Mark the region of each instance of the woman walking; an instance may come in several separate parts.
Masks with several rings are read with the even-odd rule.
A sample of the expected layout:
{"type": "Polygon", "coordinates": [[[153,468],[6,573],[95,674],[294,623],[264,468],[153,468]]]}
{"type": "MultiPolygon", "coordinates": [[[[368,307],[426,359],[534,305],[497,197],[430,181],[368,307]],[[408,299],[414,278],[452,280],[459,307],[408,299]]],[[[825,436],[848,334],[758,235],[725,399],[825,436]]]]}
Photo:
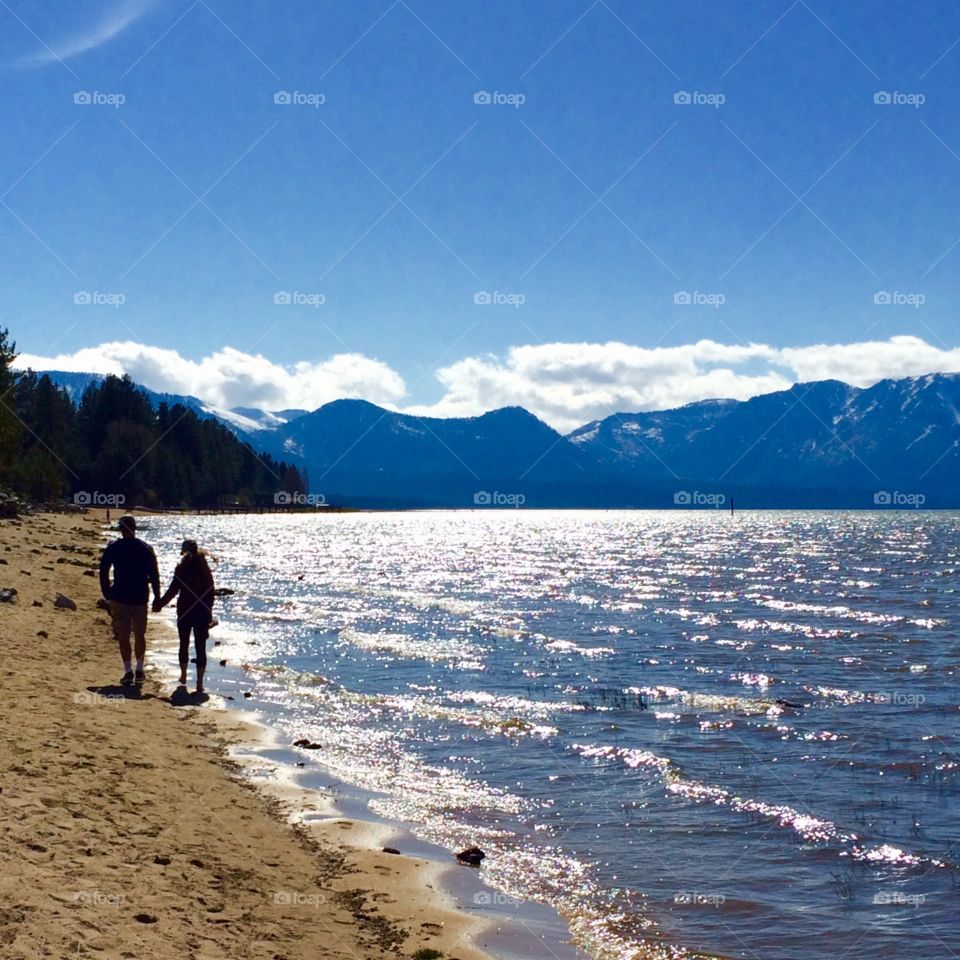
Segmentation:
{"type": "Polygon", "coordinates": [[[207,660],[206,645],[212,620],[212,611],[214,596],[214,581],[206,556],[194,540],[184,540],[181,549],[181,559],[175,570],[172,582],[164,595],[153,604],[156,613],[177,596],[177,621],[179,640],[180,685],[186,685],[189,660],[190,634],[194,635],[196,657],[197,693],[204,693],[204,676],[207,660]]]}

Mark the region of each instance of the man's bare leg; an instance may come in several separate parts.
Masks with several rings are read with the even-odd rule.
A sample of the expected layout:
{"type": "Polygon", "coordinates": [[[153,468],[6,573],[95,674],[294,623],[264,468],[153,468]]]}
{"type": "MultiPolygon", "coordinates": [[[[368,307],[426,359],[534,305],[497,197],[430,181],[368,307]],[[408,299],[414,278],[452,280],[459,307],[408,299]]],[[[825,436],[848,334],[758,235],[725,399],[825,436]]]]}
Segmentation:
{"type": "Polygon", "coordinates": [[[136,657],[136,681],[141,682],[144,678],[144,663],[146,648],[146,608],[141,609],[137,607],[134,612],[132,620],[134,639],[134,650],[136,657]]]}
{"type": "Polygon", "coordinates": [[[114,634],[124,666],[124,681],[128,682],[127,675],[132,673],[130,636],[132,627],[132,622],[126,611],[119,604],[113,603],[111,607],[111,617],[114,634]]]}

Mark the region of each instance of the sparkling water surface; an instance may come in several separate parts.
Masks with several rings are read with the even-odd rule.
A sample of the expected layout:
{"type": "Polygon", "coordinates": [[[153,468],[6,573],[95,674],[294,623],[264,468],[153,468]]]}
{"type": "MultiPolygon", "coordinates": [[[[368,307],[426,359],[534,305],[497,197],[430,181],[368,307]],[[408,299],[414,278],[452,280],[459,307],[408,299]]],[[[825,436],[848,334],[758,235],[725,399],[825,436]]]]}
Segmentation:
{"type": "MultiPolygon", "coordinates": [[[[192,536],[217,556],[216,581],[237,591],[218,605],[218,656],[244,665],[243,685],[291,741],[303,736],[323,745],[311,754],[339,780],[373,792],[372,810],[447,848],[477,844],[487,852],[484,879],[507,894],[552,903],[570,922],[576,942],[597,958],[702,956],[803,960],[810,958],[953,957],[960,952],[960,713],[958,709],[960,514],[950,513],[657,512],[482,511],[151,518],[149,534],[168,575],[181,539],[192,536]]],[[[218,678],[215,656],[209,688],[238,694],[218,678]]]]}

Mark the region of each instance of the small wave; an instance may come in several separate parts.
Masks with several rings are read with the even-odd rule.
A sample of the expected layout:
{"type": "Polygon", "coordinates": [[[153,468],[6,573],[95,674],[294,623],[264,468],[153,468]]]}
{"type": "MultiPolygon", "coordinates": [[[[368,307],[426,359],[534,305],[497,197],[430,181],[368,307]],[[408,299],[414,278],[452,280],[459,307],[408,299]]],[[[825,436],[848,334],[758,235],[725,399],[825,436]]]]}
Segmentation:
{"type": "Polygon", "coordinates": [[[737,813],[758,814],[774,820],[782,827],[790,829],[809,842],[823,842],[830,841],[849,842],[859,839],[855,834],[843,832],[832,822],[799,811],[787,805],[770,804],[762,801],[737,796],[723,788],[687,778],[671,759],[644,750],[604,746],[574,744],[572,748],[585,757],[615,759],[632,768],[644,767],[656,770],[663,777],[668,794],[676,795],[697,803],[708,803],[718,806],[726,806],[737,813]]]}
{"type": "Polygon", "coordinates": [[[453,662],[459,669],[482,669],[482,651],[474,645],[461,640],[414,637],[406,634],[384,633],[370,633],[350,628],[340,630],[339,639],[360,649],[390,653],[405,659],[411,659],[453,662]]]}
{"type": "Polygon", "coordinates": [[[687,778],[671,759],[646,750],[574,743],[571,748],[586,758],[618,760],[630,768],[642,767],[654,770],[662,777],[667,794],[681,797],[692,802],[727,807],[737,813],[762,816],[795,833],[806,842],[840,846],[839,855],[862,861],[913,867],[929,866],[949,867],[944,861],[908,852],[888,844],[869,847],[863,846],[859,834],[843,830],[831,821],[796,809],[786,804],[773,804],[750,798],[741,797],[724,788],[687,778]]]}
{"type": "Polygon", "coordinates": [[[461,615],[469,615],[474,613],[482,607],[482,601],[459,598],[437,596],[427,593],[420,593],[415,591],[376,587],[343,587],[344,592],[355,593],[365,595],[390,599],[408,603],[420,609],[434,608],[461,615]]]}
{"type": "Polygon", "coordinates": [[[779,713],[780,707],[773,699],[759,699],[735,696],[702,693],[669,686],[651,686],[639,687],[627,687],[623,692],[627,694],[640,695],[652,701],[670,701],[690,707],[696,710],[711,711],[733,711],[751,714],[760,714],[779,713]]]}
{"type": "MultiPolygon", "coordinates": [[[[743,632],[777,632],[802,635],[814,639],[844,639],[858,636],[853,631],[839,629],[827,629],[811,624],[798,623],[791,621],[780,621],[755,618],[733,620],[733,625],[743,632]]],[[[774,646],[775,650],[782,648],[774,646]]]]}
{"type": "Polygon", "coordinates": [[[837,605],[830,606],[772,599],[764,597],[750,597],[764,606],[780,610],[804,613],[810,613],[820,616],[829,616],[844,619],[851,619],[870,624],[880,625],[901,624],[910,624],[928,629],[944,625],[946,621],[930,618],[911,618],[898,615],[883,614],[864,610],[856,610],[847,606],[837,605]]]}
{"type": "Polygon", "coordinates": [[[584,647],[572,641],[560,640],[554,640],[545,644],[544,648],[553,652],[575,653],[585,657],[599,657],[612,655],[616,652],[612,647],[584,647]]]}
{"type": "Polygon", "coordinates": [[[900,866],[919,867],[925,864],[943,868],[949,865],[943,861],[924,857],[919,855],[911,854],[890,844],[885,844],[869,848],[855,847],[849,854],[855,860],[874,863],[883,863],[900,866]]]}

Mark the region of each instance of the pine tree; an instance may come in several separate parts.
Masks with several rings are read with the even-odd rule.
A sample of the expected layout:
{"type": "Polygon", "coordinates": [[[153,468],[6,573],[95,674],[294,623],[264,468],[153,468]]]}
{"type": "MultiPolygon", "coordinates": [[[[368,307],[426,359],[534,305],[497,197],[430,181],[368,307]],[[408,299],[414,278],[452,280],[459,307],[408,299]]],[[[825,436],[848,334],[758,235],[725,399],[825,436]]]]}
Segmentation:
{"type": "Polygon", "coordinates": [[[9,339],[8,329],[0,328],[0,480],[8,484],[12,479],[15,456],[19,446],[21,426],[14,409],[11,394],[15,381],[12,364],[16,357],[16,344],[9,339]]]}
{"type": "Polygon", "coordinates": [[[219,422],[182,405],[161,403],[154,411],[147,395],[128,378],[109,377],[88,387],[78,405],[46,375],[11,370],[16,348],[0,327],[0,480],[32,499],[46,501],[79,491],[122,494],[127,503],[176,508],[271,503],[275,491],[304,492],[306,476],[294,467],[259,454],[219,422]]]}

